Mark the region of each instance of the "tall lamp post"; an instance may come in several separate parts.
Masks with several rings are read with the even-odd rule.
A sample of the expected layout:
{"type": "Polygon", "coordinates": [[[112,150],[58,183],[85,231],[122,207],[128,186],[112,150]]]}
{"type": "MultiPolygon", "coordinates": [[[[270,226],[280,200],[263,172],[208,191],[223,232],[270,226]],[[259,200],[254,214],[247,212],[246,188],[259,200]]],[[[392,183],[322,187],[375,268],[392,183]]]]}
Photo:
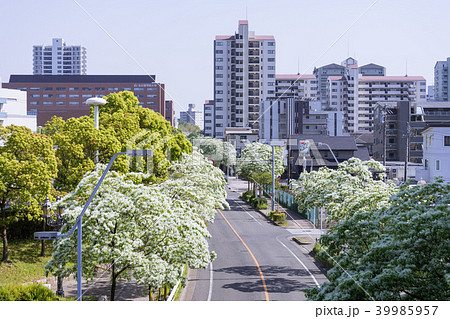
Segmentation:
{"type": "MultiPolygon", "coordinates": [[[[86,104],[90,106],[94,106],[94,115],[95,127],[98,131],[99,129],[99,107],[100,105],[104,105],[108,102],[106,100],[100,97],[93,97],[86,100],[86,104]]],[[[95,156],[95,164],[97,164],[99,160],[98,161],[98,157],[99,153],[97,148],[95,156]]]]}
{"type": "Polygon", "coordinates": [[[327,143],[319,142],[318,143],[319,147],[320,146],[322,145],[327,146],[327,147],[331,153],[333,157],[337,164],[338,166],[339,164],[339,163],[334,153],[331,148],[327,143]]]}
{"type": "Polygon", "coordinates": [[[82,218],[98,190],[116,158],[120,155],[125,154],[131,157],[138,157],[142,156],[149,157],[153,157],[153,150],[127,150],[127,152],[119,152],[113,155],[105,170],[101,176],[89,198],[83,209],[74,224],[70,232],[66,234],[62,234],[56,231],[50,232],[34,232],[34,240],[50,240],[67,237],[73,235],[73,234],[77,228],[77,301],[82,301],[82,286],[81,282],[82,276],[82,218]]]}

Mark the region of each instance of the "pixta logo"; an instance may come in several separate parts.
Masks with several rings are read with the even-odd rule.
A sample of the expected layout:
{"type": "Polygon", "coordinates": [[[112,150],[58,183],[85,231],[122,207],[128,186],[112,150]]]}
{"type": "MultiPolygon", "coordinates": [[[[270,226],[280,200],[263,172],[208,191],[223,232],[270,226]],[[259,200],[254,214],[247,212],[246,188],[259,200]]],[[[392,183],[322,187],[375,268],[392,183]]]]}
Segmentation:
{"type": "Polygon", "coordinates": [[[171,155],[171,151],[170,147],[165,147],[172,137],[161,137],[161,134],[157,132],[153,133],[149,130],[144,129],[127,141],[126,146],[127,150],[143,150],[136,156],[130,156],[127,158],[128,166],[134,171],[139,172],[143,172],[147,174],[154,174],[154,162],[153,158],[155,155],[155,151],[159,149],[165,149],[165,156],[156,164],[160,167],[170,164],[171,155]]]}

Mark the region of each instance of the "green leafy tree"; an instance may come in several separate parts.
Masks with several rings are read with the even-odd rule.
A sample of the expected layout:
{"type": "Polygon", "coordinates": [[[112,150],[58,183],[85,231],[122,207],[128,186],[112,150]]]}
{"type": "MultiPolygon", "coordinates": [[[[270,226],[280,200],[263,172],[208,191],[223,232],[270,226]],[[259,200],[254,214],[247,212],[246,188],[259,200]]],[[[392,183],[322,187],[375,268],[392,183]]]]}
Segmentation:
{"type": "Polygon", "coordinates": [[[321,237],[320,241],[326,248],[322,255],[334,256],[333,265],[327,276],[329,280],[320,287],[309,290],[307,294],[310,299],[319,300],[450,300],[450,259],[449,255],[450,227],[449,207],[450,203],[450,184],[444,184],[442,179],[434,183],[427,184],[423,187],[406,185],[389,200],[389,205],[375,211],[371,210],[361,211],[339,222],[332,232],[321,237]]]}
{"type": "MultiPolygon", "coordinates": [[[[73,190],[86,172],[96,169],[94,161],[96,150],[99,150],[99,162],[108,162],[114,153],[121,152],[121,145],[115,133],[112,129],[105,129],[99,130],[95,129],[94,119],[84,116],[79,118],[70,118],[66,121],[58,117],[53,117],[51,121],[46,124],[45,132],[51,136],[56,149],[56,154],[58,165],[58,174],[54,182],[54,187],[65,192],[73,190]]],[[[124,157],[119,157],[115,163],[114,168],[123,171],[127,169],[127,163],[124,157]]]]}
{"type": "MultiPolygon", "coordinates": [[[[117,278],[135,278],[139,284],[145,284],[152,288],[158,288],[168,285],[174,285],[181,278],[185,264],[192,268],[205,268],[216,255],[209,252],[206,238],[211,237],[206,227],[207,223],[213,221],[216,208],[226,206],[224,173],[213,166],[201,155],[195,152],[191,155],[183,154],[179,161],[173,162],[169,169],[169,179],[163,183],[145,185],[141,183],[148,178],[145,173],[129,173],[121,175],[113,171],[108,174],[86,213],[83,219],[83,258],[82,273],[85,278],[93,278],[97,264],[109,264],[111,269],[111,300],[114,300],[117,278]]],[[[72,227],[104,169],[104,165],[99,165],[95,171],[87,173],[74,191],[63,198],[61,205],[65,206],[64,216],[68,222],[62,230],[63,233],[72,227]]],[[[53,274],[65,276],[76,273],[76,235],[56,240],[53,259],[44,267],[53,274]]]]}
{"type": "Polygon", "coordinates": [[[55,187],[62,190],[69,191],[73,190],[86,173],[95,169],[94,161],[95,151],[99,149],[99,163],[107,163],[114,153],[127,150],[129,148],[153,149],[154,153],[151,163],[143,162],[135,162],[129,163],[125,156],[118,157],[112,168],[120,172],[138,171],[145,167],[151,167],[154,173],[151,178],[154,182],[161,181],[167,178],[167,169],[171,162],[179,158],[182,153],[190,153],[192,148],[190,143],[181,133],[174,131],[169,122],[164,119],[160,114],[139,105],[139,101],[132,92],[111,93],[106,97],[107,103],[99,108],[99,130],[95,129],[92,106],[90,117],[72,118],[66,121],[56,117],[46,124],[45,133],[51,136],[57,148],[56,154],[58,158],[58,175],[55,181],[55,187]]]}
{"type": "Polygon", "coordinates": [[[42,218],[42,209],[40,204],[50,193],[52,186],[52,179],[56,177],[57,167],[55,155],[52,140],[46,136],[32,132],[26,127],[12,125],[7,127],[0,127],[0,140],[2,144],[0,148],[0,217],[0,227],[2,231],[3,251],[2,261],[8,262],[8,251],[7,230],[10,223],[21,219],[36,220],[42,218]]]}

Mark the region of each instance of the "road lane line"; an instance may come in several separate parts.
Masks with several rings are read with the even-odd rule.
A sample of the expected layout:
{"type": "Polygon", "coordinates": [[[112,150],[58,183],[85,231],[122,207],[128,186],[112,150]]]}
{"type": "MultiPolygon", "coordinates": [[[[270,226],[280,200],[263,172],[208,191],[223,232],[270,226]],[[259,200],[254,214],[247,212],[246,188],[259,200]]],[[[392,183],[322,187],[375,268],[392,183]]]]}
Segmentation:
{"type": "Polygon", "coordinates": [[[262,226],[262,224],[253,216],[242,206],[235,200],[233,199],[234,202],[240,207],[253,219],[259,224],[262,226]]]}
{"type": "Polygon", "coordinates": [[[313,274],[311,272],[306,266],[291,250],[277,238],[276,239],[277,241],[291,253],[294,257],[303,267],[309,274],[312,278],[317,286],[318,287],[320,287],[320,285],[313,274]]]}
{"type": "Polygon", "coordinates": [[[210,280],[209,291],[207,301],[211,301],[212,292],[213,286],[213,266],[211,261],[210,264],[210,280]]]}
{"type": "Polygon", "coordinates": [[[260,276],[262,280],[264,290],[266,301],[269,301],[269,297],[266,284],[265,279],[259,264],[255,257],[249,248],[240,236],[232,226],[228,220],[227,220],[219,208],[218,211],[230,227],[242,243],[250,254],[256,265],[260,274],[260,276]]]}

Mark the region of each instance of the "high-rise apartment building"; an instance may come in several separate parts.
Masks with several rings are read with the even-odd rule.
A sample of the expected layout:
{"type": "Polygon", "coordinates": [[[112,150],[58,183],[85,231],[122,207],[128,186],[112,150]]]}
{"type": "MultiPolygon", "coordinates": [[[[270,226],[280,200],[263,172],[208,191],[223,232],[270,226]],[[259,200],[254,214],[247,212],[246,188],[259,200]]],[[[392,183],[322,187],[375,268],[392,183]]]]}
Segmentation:
{"type": "Polygon", "coordinates": [[[203,112],[204,116],[204,136],[211,137],[213,136],[213,132],[214,114],[214,100],[206,100],[204,104],[203,112]]]}
{"type": "Polygon", "coordinates": [[[449,79],[449,75],[448,68],[450,64],[450,57],[445,61],[437,61],[434,68],[434,99],[437,101],[449,101],[450,89],[448,81],[449,79]]]}
{"type": "Polygon", "coordinates": [[[33,75],[85,75],[87,72],[87,63],[86,48],[79,45],[74,45],[70,46],[66,44],[62,38],[53,38],[51,46],[37,45],[33,45],[33,75]]]}
{"type": "Polygon", "coordinates": [[[244,128],[255,131],[256,134],[251,134],[250,138],[256,137],[259,126],[259,102],[275,96],[275,40],[273,36],[257,36],[253,31],[249,31],[247,20],[240,20],[236,35],[226,36],[216,36],[214,43],[214,99],[213,122],[211,126],[213,131],[212,136],[219,138],[225,138],[225,128],[230,127],[244,128]]]}
{"type": "Polygon", "coordinates": [[[317,92],[318,88],[317,83],[316,76],[311,74],[297,75],[299,74],[277,74],[276,77],[276,91],[275,91],[277,99],[290,98],[298,98],[311,99],[315,100],[317,97],[317,92]]]}

